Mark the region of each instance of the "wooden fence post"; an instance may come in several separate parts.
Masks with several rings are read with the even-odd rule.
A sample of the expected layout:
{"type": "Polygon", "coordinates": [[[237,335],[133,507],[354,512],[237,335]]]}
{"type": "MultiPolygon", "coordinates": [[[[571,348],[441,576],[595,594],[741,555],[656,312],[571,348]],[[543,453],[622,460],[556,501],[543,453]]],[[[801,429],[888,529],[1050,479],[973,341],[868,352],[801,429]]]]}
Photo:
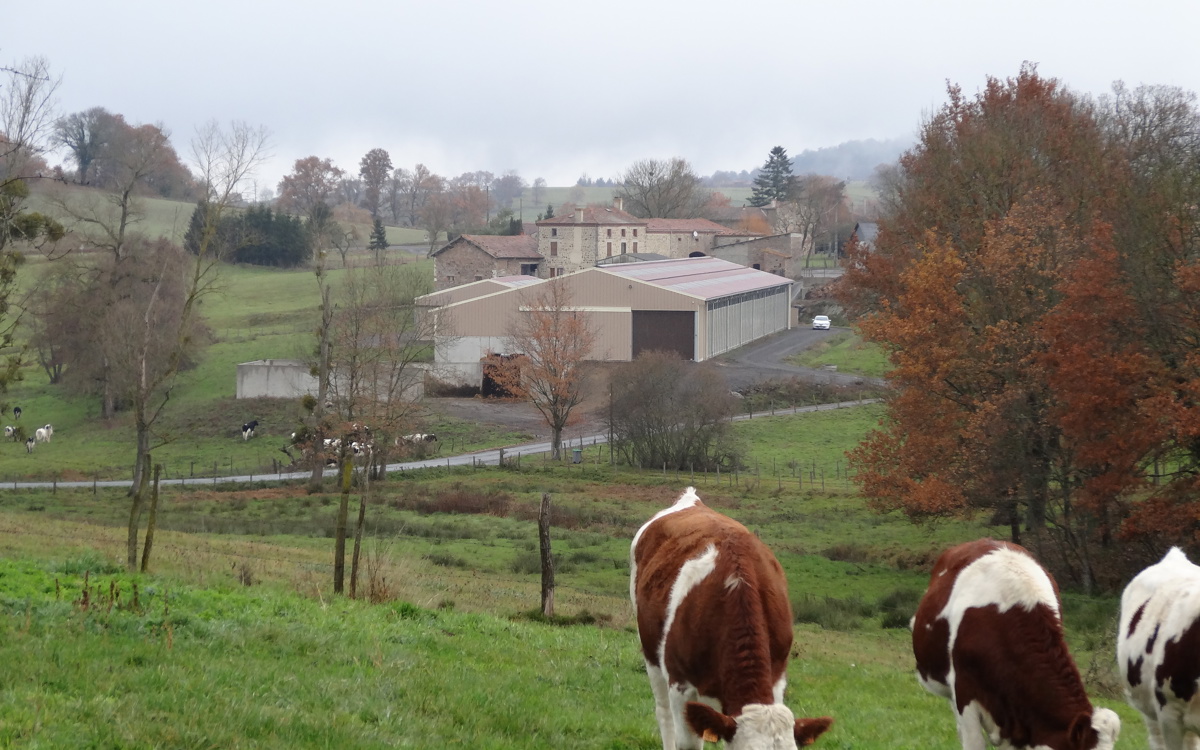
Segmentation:
{"type": "Polygon", "coordinates": [[[552,617],[554,613],[554,568],[551,550],[550,529],[550,493],[543,493],[541,501],[538,523],[541,561],[541,590],[542,614],[547,617],[552,617]]]}

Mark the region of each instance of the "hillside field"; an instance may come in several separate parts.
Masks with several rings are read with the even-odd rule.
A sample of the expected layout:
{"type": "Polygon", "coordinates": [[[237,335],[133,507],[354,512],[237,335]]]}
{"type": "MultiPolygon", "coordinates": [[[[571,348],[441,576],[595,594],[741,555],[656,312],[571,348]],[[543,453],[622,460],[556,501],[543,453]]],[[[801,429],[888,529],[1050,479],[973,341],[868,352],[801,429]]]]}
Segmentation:
{"type": "MultiPolygon", "coordinates": [[[[0,674],[0,747],[415,747],[469,745],[492,748],[659,748],[652,702],[627,604],[628,544],[635,529],[692,481],[707,503],[741,520],[772,547],[787,572],[797,623],[787,702],[800,715],[832,715],[837,722],[817,748],[957,748],[953,719],[946,702],[924,692],[915,679],[906,625],[936,552],[957,541],[1001,533],[974,520],[915,527],[899,515],[875,515],[845,486],[788,483],[763,471],[728,477],[632,471],[600,465],[438,470],[395,476],[370,492],[362,590],[378,603],[332,596],[329,587],[333,495],[266,486],[166,492],[151,575],[121,573],[126,498],[118,491],[0,491],[0,655],[11,666],[0,674]],[[529,614],[538,607],[536,505],[543,491],[552,494],[559,623],[547,624],[529,614]]],[[[1141,720],[1119,700],[1112,653],[1116,600],[1067,596],[1064,614],[1069,641],[1095,702],[1117,709],[1125,723],[1121,747],[1146,748],[1141,720]]],[[[844,451],[879,417],[878,406],[756,420],[737,425],[750,453],[844,451]]]]}

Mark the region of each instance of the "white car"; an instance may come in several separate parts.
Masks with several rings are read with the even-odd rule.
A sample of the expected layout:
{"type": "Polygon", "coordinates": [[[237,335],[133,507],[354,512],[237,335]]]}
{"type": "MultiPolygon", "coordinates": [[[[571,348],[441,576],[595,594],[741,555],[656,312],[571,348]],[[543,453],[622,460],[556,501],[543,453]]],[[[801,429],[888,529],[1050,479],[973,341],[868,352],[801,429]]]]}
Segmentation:
{"type": "Polygon", "coordinates": [[[812,327],[815,330],[829,330],[831,326],[831,322],[829,317],[825,315],[818,315],[813,318],[812,327]]]}

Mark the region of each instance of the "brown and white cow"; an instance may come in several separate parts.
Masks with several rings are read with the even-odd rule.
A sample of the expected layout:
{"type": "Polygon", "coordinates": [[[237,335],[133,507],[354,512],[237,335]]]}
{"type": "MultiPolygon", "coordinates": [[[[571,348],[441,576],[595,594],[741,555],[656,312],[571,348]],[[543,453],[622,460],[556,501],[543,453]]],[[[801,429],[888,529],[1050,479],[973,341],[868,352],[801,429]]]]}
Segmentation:
{"type": "Polygon", "coordinates": [[[1143,570],[1129,583],[1122,596],[1117,647],[1117,658],[1129,702],[1143,714],[1148,728],[1150,747],[1154,750],[1176,750],[1200,748],[1200,592],[1200,568],[1191,562],[1179,548],[1171,548],[1160,562],[1143,570]]]}
{"type": "Polygon", "coordinates": [[[1022,546],[988,539],[953,546],[939,557],[911,626],[919,681],[928,691],[948,699],[956,715],[959,738],[964,750],[984,750],[987,741],[1002,748],[1048,748],[1052,750],[1112,750],[1120,729],[1119,717],[1107,708],[1094,709],[1087,696],[1078,671],[1063,639],[1057,584],[1022,546]]]}
{"type": "Polygon", "coordinates": [[[831,718],[797,719],[782,702],[786,681],[786,665],[793,639],[792,617],[783,570],[769,549],[741,524],[705,506],[690,486],[674,505],[660,512],[638,530],[631,545],[631,593],[644,658],[653,693],[664,750],[702,749],[704,741],[724,740],[730,750],[788,750],[810,744],[833,723],[831,718]]]}

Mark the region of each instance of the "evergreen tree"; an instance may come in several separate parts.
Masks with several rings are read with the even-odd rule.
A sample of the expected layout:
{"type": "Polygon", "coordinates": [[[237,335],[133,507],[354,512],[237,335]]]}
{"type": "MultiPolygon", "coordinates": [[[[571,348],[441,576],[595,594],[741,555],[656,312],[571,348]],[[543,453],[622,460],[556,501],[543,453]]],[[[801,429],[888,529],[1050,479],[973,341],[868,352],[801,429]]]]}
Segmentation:
{"type": "Polygon", "coordinates": [[[386,235],[386,231],[381,219],[375,218],[373,223],[373,227],[369,243],[369,248],[377,253],[383,250],[386,250],[389,244],[386,235]]]}
{"type": "Polygon", "coordinates": [[[546,220],[554,217],[554,212],[552,204],[548,204],[547,209],[545,216],[546,220]]]}
{"type": "Polygon", "coordinates": [[[783,146],[777,146],[772,149],[764,166],[753,182],[753,191],[749,201],[750,205],[758,207],[765,206],[773,200],[783,201],[788,199],[791,193],[793,180],[790,161],[783,146]]]}

